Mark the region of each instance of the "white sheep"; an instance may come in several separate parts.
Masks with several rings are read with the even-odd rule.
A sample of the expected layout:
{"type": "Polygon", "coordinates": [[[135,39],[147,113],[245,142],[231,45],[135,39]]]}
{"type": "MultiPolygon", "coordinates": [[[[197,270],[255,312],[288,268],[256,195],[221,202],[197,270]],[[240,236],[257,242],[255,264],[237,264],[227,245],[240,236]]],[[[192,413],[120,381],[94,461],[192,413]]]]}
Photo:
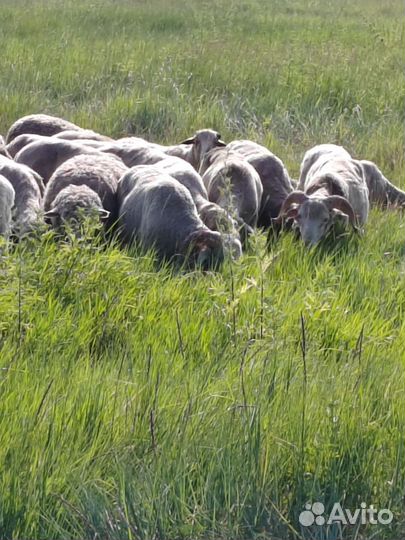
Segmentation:
{"type": "Polygon", "coordinates": [[[214,148],[203,159],[202,168],[205,169],[205,161],[209,161],[210,165],[203,174],[202,180],[207,190],[209,200],[216,203],[223,208],[235,213],[244,234],[244,240],[257,224],[263,190],[259,174],[245,159],[238,154],[225,148],[214,148]]]}
{"type": "Polygon", "coordinates": [[[401,190],[391,183],[383,174],[376,164],[370,161],[362,160],[360,162],[362,166],[369,191],[369,199],[371,204],[376,206],[396,208],[405,208],[405,191],[401,190]]]}
{"type": "Polygon", "coordinates": [[[205,154],[215,147],[222,147],[227,146],[225,142],[221,140],[221,135],[216,131],[209,129],[203,129],[195,132],[193,136],[181,142],[180,144],[161,148],[166,154],[180,158],[188,162],[198,171],[200,166],[201,161],[205,154]]]}
{"type": "Polygon", "coordinates": [[[43,135],[33,134],[22,134],[18,136],[6,145],[6,149],[10,156],[14,158],[20,150],[29,144],[36,141],[43,140],[49,140],[49,137],[43,135]]]}
{"type": "Polygon", "coordinates": [[[327,156],[331,159],[335,157],[349,159],[352,157],[346,149],[341,146],[333,144],[321,144],[317,145],[306,152],[303,160],[300,167],[300,177],[298,183],[298,189],[303,191],[305,184],[307,175],[310,169],[318,159],[322,156],[327,156]]]}
{"type": "Polygon", "coordinates": [[[14,189],[12,185],[4,176],[0,175],[0,235],[6,238],[10,235],[11,229],[12,215],[12,211],[14,204],[15,197],[15,193],[14,189]]]}
{"type": "MultiPolygon", "coordinates": [[[[370,161],[364,160],[360,161],[369,192],[369,199],[370,205],[385,207],[405,207],[405,192],[401,190],[391,183],[383,174],[376,164],[370,161]]],[[[301,165],[300,179],[298,189],[302,190],[305,185],[307,175],[309,171],[317,162],[321,163],[324,159],[345,158],[349,159],[353,156],[343,147],[332,144],[320,144],[307,151],[301,165]]]]}
{"type": "Polygon", "coordinates": [[[3,136],[0,135],[0,155],[10,158],[12,157],[9,152],[8,150],[5,142],[3,136]]]}
{"type": "Polygon", "coordinates": [[[53,135],[53,137],[65,140],[70,140],[75,141],[84,140],[88,141],[90,140],[102,142],[108,142],[114,140],[109,137],[105,135],[100,134],[92,130],[86,129],[73,129],[75,130],[69,129],[71,130],[65,130],[57,133],[53,135]]]}
{"type": "Polygon", "coordinates": [[[223,259],[223,245],[221,235],[207,228],[201,220],[189,191],[175,179],[159,170],[153,171],[149,168],[144,178],[140,173],[133,188],[125,198],[121,206],[119,214],[124,236],[128,242],[138,241],[145,249],[155,248],[159,260],[171,260],[181,264],[185,263],[192,267],[196,265],[206,270],[220,264],[223,259]]]}
{"type": "Polygon", "coordinates": [[[45,213],[45,217],[51,220],[52,225],[55,230],[60,231],[64,229],[66,224],[69,224],[76,233],[82,219],[90,216],[96,216],[99,220],[104,221],[108,219],[110,212],[104,209],[99,195],[92,189],[85,185],[76,185],[70,184],[60,191],[52,202],[50,210],[45,213]]]}
{"type": "Polygon", "coordinates": [[[46,213],[45,216],[49,216],[48,211],[55,210],[54,202],[59,193],[65,188],[70,185],[85,185],[96,193],[101,201],[103,208],[109,212],[109,217],[106,223],[107,228],[112,226],[116,220],[118,215],[117,192],[118,181],[127,170],[127,168],[117,157],[101,153],[100,154],[84,155],[79,155],[72,158],[63,163],[54,173],[51,177],[46,187],[43,206],[46,213]]]}
{"type": "Polygon", "coordinates": [[[368,190],[361,163],[350,158],[340,157],[332,157],[326,154],[320,156],[311,167],[307,173],[305,183],[300,185],[304,191],[294,191],[286,199],[283,204],[277,221],[293,220],[300,232],[303,241],[308,245],[316,245],[337,222],[350,223],[357,230],[364,225],[368,217],[369,205],[368,190]]]}
{"type": "MultiPolygon", "coordinates": [[[[284,200],[293,190],[289,175],[282,161],[265,147],[249,140],[237,140],[227,144],[227,149],[239,154],[254,167],[260,177],[263,189],[258,221],[258,226],[263,227],[269,227],[272,223],[272,219],[278,216],[279,212],[284,200]]],[[[201,170],[202,175],[205,171],[201,170]]]]}
{"type": "Polygon", "coordinates": [[[232,258],[236,259],[240,257],[242,253],[242,248],[237,223],[228,212],[215,203],[209,201],[207,192],[200,176],[190,164],[179,158],[163,154],[159,150],[147,148],[139,161],[146,164],[134,166],[123,176],[119,183],[117,195],[120,205],[125,197],[134,186],[138,178],[147,176],[149,170],[152,179],[156,171],[160,171],[170,175],[188,189],[196,206],[198,213],[205,225],[212,230],[222,232],[226,251],[230,253],[232,258]]]}
{"type": "Polygon", "coordinates": [[[15,163],[14,161],[4,156],[0,155],[0,174],[4,176],[11,184],[15,192],[15,198],[13,214],[13,231],[18,235],[32,231],[41,220],[41,191],[39,183],[41,179],[38,175],[27,166],[15,163]]]}
{"type": "Polygon", "coordinates": [[[62,163],[75,156],[85,154],[93,155],[97,154],[104,155],[96,149],[88,146],[78,141],[65,140],[52,137],[44,137],[25,146],[16,154],[14,158],[17,163],[21,163],[26,165],[37,172],[42,178],[45,186],[54,172],[62,163]]]}
{"type": "Polygon", "coordinates": [[[31,115],[25,116],[17,120],[10,128],[7,134],[6,142],[9,143],[18,136],[22,134],[37,134],[39,135],[50,136],[65,130],[81,130],[80,127],[64,119],[44,114],[33,114],[31,115]]]}

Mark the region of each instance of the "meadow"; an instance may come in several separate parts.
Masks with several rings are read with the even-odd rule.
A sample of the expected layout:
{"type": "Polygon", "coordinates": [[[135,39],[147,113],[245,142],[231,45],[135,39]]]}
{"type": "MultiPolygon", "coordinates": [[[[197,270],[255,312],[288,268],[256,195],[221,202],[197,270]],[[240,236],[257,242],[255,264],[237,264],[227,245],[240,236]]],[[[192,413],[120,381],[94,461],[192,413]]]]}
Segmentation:
{"type": "MultiPolygon", "coordinates": [[[[0,245],[0,539],[223,540],[265,539],[270,540],[401,540],[405,535],[405,215],[373,209],[363,237],[350,235],[309,250],[288,233],[268,246],[265,233],[256,233],[249,249],[235,264],[227,260],[220,272],[175,272],[169,266],[157,269],[152,254],[92,240],[58,242],[49,231],[8,248],[0,245]],[[298,517],[307,502],[322,501],[328,513],[336,502],[352,510],[364,503],[392,510],[394,518],[390,525],[300,526],[298,517]]],[[[0,7],[0,134],[25,113],[47,112],[115,137],[133,134],[161,143],[176,143],[203,127],[217,128],[225,141],[247,137],[267,146],[284,161],[292,177],[297,178],[305,149],[322,142],[342,144],[356,157],[375,161],[391,181],[405,189],[404,101],[405,23],[401,0],[271,0],[187,0],[81,0],[2,0],[0,7]]]]}

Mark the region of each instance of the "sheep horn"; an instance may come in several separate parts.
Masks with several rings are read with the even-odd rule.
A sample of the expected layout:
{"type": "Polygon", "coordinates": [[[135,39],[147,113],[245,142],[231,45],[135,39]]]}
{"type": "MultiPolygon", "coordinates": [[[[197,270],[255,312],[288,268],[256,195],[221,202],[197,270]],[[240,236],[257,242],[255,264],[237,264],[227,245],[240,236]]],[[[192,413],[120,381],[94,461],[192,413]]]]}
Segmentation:
{"type": "Polygon", "coordinates": [[[325,202],[329,209],[335,209],[339,210],[348,216],[350,222],[354,229],[358,231],[357,220],[353,208],[349,201],[345,198],[341,196],[336,195],[328,196],[325,202]]]}
{"type": "Polygon", "coordinates": [[[288,212],[291,206],[294,204],[300,205],[309,198],[304,192],[296,190],[290,193],[284,201],[282,205],[278,216],[272,221],[277,224],[281,224],[284,218],[288,216],[288,212]]]}

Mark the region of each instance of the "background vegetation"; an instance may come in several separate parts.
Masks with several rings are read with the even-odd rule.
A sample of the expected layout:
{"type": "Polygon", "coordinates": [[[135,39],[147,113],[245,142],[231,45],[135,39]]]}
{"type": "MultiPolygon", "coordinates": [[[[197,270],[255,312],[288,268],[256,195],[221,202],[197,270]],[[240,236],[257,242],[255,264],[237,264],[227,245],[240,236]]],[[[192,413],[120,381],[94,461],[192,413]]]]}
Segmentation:
{"type": "MultiPolygon", "coordinates": [[[[74,241],[60,244],[48,233],[9,249],[0,247],[0,539],[154,539],[243,538],[398,539],[404,537],[405,453],[405,217],[373,210],[364,237],[343,239],[310,252],[288,235],[267,249],[263,233],[257,235],[249,252],[237,264],[226,263],[221,273],[174,274],[168,267],[157,271],[151,254],[126,252],[116,246],[74,241]],[[392,526],[301,530],[297,517],[307,501],[323,501],[328,511],[337,500],[346,508],[356,509],[362,501],[395,512],[392,526]]],[[[393,182],[404,187],[404,5],[399,0],[317,1],[303,0],[135,1],[123,0],[43,1],[3,0],[0,5],[0,132],[4,133],[16,118],[38,111],[58,115],[112,136],[135,134],[160,142],[177,142],[202,126],[217,128],[226,140],[247,136],[265,145],[282,158],[295,178],[305,149],[323,141],[343,144],[354,156],[374,160],[393,182]]]]}

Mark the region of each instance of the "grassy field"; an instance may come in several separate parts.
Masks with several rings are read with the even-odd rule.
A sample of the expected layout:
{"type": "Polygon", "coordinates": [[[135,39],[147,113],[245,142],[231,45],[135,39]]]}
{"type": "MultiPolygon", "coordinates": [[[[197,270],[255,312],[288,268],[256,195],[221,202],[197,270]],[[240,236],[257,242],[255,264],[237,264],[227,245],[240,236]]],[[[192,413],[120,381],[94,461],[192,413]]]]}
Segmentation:
{"type": "MultiPolygon", "coordinates": [[[[0,539],[104,539],[119,540],[230,539],[400,540],[405,534],[405,220],[399,213],[373,210],[363,237],[344,239],[310,252],[288,234],[266,249],[265,234],[256,234],[250,250],[235,264],[226,263],[221,273],[174,273],[169,267],[156,270],[152,256],[90,242],[57,243],[50,232],[0,253],[0,539]],[[307,501],[323,502],[328,513],[336,501],[353,511],[363,503],[393,510],[392,524],[301,528],[298,517],[307,501]]],[[[119,1],[106,0],[56,1],[1,0],[0,7],[0,132],[4,134],[15,119],[32,112],[48,112],[115,137],[133,133],[160,142],[177,142],[202,127],[218,128],[225,140],[248,137],[266,145],[283,160],[294,178],[305,150],[321,141],[343,144],[354,156],[375,161],[393,182],[405,188],[404,101],[405,22],[401,0],[319,0],[119,1]]]]}

